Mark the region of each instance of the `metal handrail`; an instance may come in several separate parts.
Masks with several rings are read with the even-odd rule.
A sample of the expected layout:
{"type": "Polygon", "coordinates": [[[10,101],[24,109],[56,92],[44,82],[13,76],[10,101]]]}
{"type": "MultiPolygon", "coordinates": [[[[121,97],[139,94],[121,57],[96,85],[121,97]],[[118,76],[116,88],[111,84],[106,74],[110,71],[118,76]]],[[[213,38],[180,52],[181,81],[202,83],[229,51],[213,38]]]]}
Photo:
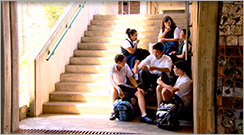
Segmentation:
{"type": "Polygon", "coordinates": [[[186,29],[186,48],[185,55],[185,59],[187,62],[188,56],[187,58],[188,54],[188,36],[189,32],[188,34],[189,24],[189,1],[185,2],[187,3],[186,7],[187,11],[187,16],[186,14],[187,18],[186,29]]]}
{"type": "Polygon", "coordinates": [[[49,52],[48,51],[48,56],[46,58],[47,62],[49,60],[54,53],[57,48],[59,44],[62,40],[65,35],[71,26],[78,15],[83,7],[84,7],[84,5],[86,2],[85,0],[82,4],[82,5],[79,5],[79,9],[78,10],[75,14],[75,15],[72,19],[70,23],[67,25],[65,30],[62,34],[58,41],[56,43],[53,49],[49,52]]]}

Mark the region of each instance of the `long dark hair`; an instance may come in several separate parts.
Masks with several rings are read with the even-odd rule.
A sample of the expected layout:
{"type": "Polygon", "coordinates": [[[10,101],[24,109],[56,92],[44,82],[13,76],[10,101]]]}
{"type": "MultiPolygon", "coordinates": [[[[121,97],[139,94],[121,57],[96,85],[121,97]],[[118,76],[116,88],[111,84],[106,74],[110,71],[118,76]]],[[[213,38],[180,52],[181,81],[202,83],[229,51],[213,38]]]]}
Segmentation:
{"type": "Polygon", "coordinates": [[[125,35],[126,33],[128,36],[129,39],[131,34],[132,35],[137,32],[135,29],[133,29],[127,28],[126,31],[125,35]]]}
{"type": "Polygon", "coordinates": [[[162,27],[162,31],[164,31],[165,27],[164,23],[169,21],[170,19],[171,23],[171,29],[175,29],[176,25],[176,24],[170,16],[165,16],[162,22],[161,29],[162,27]]]}

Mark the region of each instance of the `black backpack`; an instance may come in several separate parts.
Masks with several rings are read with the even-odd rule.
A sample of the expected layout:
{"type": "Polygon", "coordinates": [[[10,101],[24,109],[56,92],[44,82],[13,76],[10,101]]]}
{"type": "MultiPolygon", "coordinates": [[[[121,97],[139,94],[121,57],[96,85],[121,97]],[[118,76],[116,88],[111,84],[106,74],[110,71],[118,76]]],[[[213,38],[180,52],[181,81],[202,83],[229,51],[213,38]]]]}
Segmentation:
{"type": "Polygon", "coordinates": [[[133,109],[132,104],[128,101],[120,99],[117,99],[114,104],[114,110],[116,118],[117,118],[121,121],[132,121],[133,119],[133,109]]]}
{"type": "Polygon", "coordinates": [[[171,102],[172,103],[168,103],[164,101],[162,101],[159,108],[157,110],[156,114],[156,118],[155,122],[158,127],[163,129],[174,130],[178,129],[179,125],[179,123],[178,114],[181,107],[181,105],[180,104],[171,102]]]}

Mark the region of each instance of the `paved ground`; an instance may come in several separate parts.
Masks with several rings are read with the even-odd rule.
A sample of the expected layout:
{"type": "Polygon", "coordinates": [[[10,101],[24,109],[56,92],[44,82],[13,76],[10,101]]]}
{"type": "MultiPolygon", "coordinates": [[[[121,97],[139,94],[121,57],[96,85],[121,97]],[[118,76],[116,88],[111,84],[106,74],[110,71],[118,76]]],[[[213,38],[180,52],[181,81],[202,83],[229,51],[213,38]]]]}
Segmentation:
{"type": "Polygon", "coordinates": [[[104,115],[100,116],[94,115],[67,115],[47,114],[43,114],[38,117],[34,117],[25,119],[21,121],[20,122],[20,126],[19,124],[20,129],[39,129],[60,130],[83,130],[88,131],[86,130],[99,131],[105,131],[116,132],[129,133],[150,134],[177,134],[181,133],[185,134],[193,134],[192,123],[188,121],[180,121],[180,124],[181,128],[176,131],[169,131],[158,128],[156,125],[149,124],[140,122],[140,118],[138,117],[134,120],[131,122],[123,122],[118,120],[112,121],[108,120],[109,116],[104,115]]]}

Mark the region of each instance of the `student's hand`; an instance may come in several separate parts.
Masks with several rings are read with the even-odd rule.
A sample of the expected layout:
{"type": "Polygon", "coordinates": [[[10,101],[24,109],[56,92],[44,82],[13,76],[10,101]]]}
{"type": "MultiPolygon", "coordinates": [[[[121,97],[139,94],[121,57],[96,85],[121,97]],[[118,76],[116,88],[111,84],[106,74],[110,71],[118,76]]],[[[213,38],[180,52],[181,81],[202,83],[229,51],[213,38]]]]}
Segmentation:
{"type": "Polygon", "coordinates": [[[142,89],[138,87],[137,90],[143,94],[141,95],[145,95],[145,91],[142,89]]]}
{"type": "Polygon", "coordinates": [[[140,41],[140,39],[137,39],[136,43],[137,45],[140,41]]]}
{"type": "Polygon", "coordinates": [[[173,51],[168,54],[171,55],[173,54],[173,55],[178,53],[175,51],[173,51]]]}
{"type": "Polygon", "coordinates": [[[118,95],[121,99],[124,98],[124,93],[123,92],[120,88],[116,91],[118,91],[118,95]]]}
{"type": "Polygon", "coordinates": [[[141,65],[140,69],[141,68],[142,69],[146,69],[148,67],[145,65],[141,65]]]}
{"type": "Polygon", "coordinates": [[[152,71],[156,69],[156,67],[152,66],[149,65],[148,68],[149,71],[152,71]]]}
{"type": "Polygon", "coordinates": [[[161,42],[163,43],[168,42],[166,40],[168,39],[165,38],[161,38],[161,42]]]}
{"type": "Polygon", "coordinates": [[[160,84],[164,82],[160,79],[162,78],[160,76],[157,80],[157,84],[161,85],[160,84]]]}
{"type": "Polygon", "coordinates": [[[166,33],[170,31],[171,30],[170,26],[168,27],[166,27],[165,30],[166,33]]]}

